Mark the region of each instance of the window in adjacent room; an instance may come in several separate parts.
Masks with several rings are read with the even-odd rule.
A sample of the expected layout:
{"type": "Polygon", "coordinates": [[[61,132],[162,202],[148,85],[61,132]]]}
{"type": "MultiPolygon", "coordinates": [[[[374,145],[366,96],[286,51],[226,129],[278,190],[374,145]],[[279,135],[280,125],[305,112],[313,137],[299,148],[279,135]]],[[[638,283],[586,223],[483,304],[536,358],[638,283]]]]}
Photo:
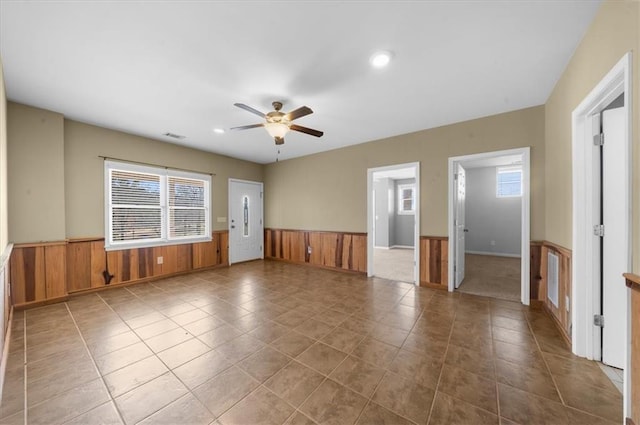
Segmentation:
{"type": "Polygon", "coordinates": [[[415,184],[405,184],[403,185],[398,185],[398,200],[399,202],[398,213],[407,215],[415,213],[415,184]]]}
{"type": "Polygon", "coordinates": [[[114,249],[206,241],[211,240],[210,225],[210,195],[211,177],[207,175],[113,161],[105,161],[105,248],[114,249]]]}
{"type": "Polygon", "coordinates": [[[497,167],[497,171],[496,180],[497,184],[496,191],[497,197],[522,197],[522,166],[510,166],[508,167],[497,167]]]}

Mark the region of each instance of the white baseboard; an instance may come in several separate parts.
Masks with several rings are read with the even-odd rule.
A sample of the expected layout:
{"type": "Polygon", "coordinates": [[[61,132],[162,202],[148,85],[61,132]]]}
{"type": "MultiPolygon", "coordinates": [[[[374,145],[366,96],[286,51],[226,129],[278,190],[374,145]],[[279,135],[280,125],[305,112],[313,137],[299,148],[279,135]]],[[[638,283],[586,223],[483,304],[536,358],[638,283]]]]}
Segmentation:
{"type": "Polygon", "coordinates": [[[394,245],[390,247],[392,248],[390,249],[413,249],[416,247],[412,246],[398,245],[394,245]]]}
{"type": "Polygon", "coordinates": [[[374,249],[382,249],[389,250],[390,248],[391,247],[378,246],[374,246],[374,249]]]}
{"type": "Polygon", "coordinates": [[[517,254],[501,253],[494,252],[474,251],[465,251],[465,255],[466,254],[486,255],[491,256],[507,257],[514,258],[521,258],[521,255],[517,254]]]}

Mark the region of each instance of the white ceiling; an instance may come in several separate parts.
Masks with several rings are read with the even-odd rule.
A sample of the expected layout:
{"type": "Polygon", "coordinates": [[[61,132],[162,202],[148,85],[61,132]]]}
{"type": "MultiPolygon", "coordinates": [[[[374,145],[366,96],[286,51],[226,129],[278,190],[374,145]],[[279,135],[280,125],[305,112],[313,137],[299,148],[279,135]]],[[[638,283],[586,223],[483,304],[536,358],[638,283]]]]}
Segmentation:
{"type": "Polygon", "coordinates": [[[0,1],[0,53],[4,66],[8,99],[63,113],[67,118],[261,163],[275,162],[277,149],[263,128],[215,135],[211,130],[261,122],[259,117],[232,106],[238,101],[268,113],[272,100],[284,100],[284,112],[306,104],[316,112],[295,122],[300,125],[325,131],[321,139],[291,131],[279,151],[281,160],[544,103],[598,9],[600,1],[350,1],[269,2],[265,1],[18,1],[0,1]],[[371,69],[368,59],[378,49],[390,49],[395,57],[387,69],[371,69]],[[187,136],[179,142],[162,136],[166,131],[187,136]]]}

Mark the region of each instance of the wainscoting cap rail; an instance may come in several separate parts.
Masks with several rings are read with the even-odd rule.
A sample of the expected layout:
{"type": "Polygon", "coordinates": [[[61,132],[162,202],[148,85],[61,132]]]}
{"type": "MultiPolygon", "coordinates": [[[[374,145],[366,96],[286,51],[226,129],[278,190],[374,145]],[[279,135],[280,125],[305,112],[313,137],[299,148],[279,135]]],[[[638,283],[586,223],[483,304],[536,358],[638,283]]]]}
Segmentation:
{"type": "Polygon", "coordinates": [[[197,170],[188,169],[173,167],[168,167],[168,166],[151,163],[137,161],[111,157],[104,156],[98,155],[99,158],[106,160],[110,160],[128,163],[149,166],[161,168],[168,170],[184,171],[189,172],[203,174],[212,176],[216,176],[215,173],[199,171],[197,170]]]}
{"type": "Polygon", "coordinates": [[[623,276],[625,277],[626,281],[626,286],[634,290],[639,291],[640,291],[640,276],[632,273],[624,273],[623,276]]]}

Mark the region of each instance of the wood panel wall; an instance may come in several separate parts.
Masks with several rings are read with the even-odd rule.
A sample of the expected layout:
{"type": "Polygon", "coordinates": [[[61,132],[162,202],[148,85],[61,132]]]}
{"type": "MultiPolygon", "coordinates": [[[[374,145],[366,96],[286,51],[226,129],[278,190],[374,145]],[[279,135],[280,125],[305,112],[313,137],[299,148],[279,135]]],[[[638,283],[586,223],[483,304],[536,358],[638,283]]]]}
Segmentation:
{"type": "Polygon", "coordinates": [[[10,272],[12,300],[14,306],[24,305],[49,300],[54,300],[66,297],[66,241],[53,243],[37,244],[24,244],[14,246],[10,260],[10,272]]]}
{"type": "Polygon", "coordinates": [[[282,260],[294,263],[305,264],[334,269],[363,273],[367,272],[367,235],[363,233],[332,232],[282,229],[265,229],[265,258],[282,260]]]}
{"type": "Polygon", "coordinates": [[[630,288],[631,306],[631,369],[630,373],[631,393],[631,403],[630,416],[627,420],[627,423],[633,423],[640,424],[640,275],[630,274],[624,274],[626,281],[626,285],[630,288]]]}
{"type": "Polygon", "coordinates": [[[448,289],[448,237],[439,237],[421,236],[420,241],[420,285],[423,286],[433,287],[446,290],[448,289]]]}
{"type": "Polygon", "coordinates": [[[556,321],[566,340],[570,343],[571,339],[571,301],[572,297],[571,288],[572,271],[571,267],[572,257],[572,252],[566,248],[544,241],[540,248],[539,273],[540,278],[538,292],[538,299],[542,301],[553,317],[556,321]],[[558,298],[558,307],[554,306],[548,296],[548,254],[550,251],[559,257],[558,298]]]}
{"type": "Polygon", "coordinates": [[[228,264],[228,231],[219,231],[213,233],[211,242],[163,246],[159,247],[129,249],[105,252],[103,238],[70,240],[55,243],[18,245],[14,247],[10,261],[12,296],[13,305],[20,307],[66,298],[71,293],[106,287],[104,272],[108,268],[109,275],[113,275],[109,285],[135,282],[213,266],[228,264]],[[163,264],[158,264],[157,257],[163,257],[163,264]]]}

